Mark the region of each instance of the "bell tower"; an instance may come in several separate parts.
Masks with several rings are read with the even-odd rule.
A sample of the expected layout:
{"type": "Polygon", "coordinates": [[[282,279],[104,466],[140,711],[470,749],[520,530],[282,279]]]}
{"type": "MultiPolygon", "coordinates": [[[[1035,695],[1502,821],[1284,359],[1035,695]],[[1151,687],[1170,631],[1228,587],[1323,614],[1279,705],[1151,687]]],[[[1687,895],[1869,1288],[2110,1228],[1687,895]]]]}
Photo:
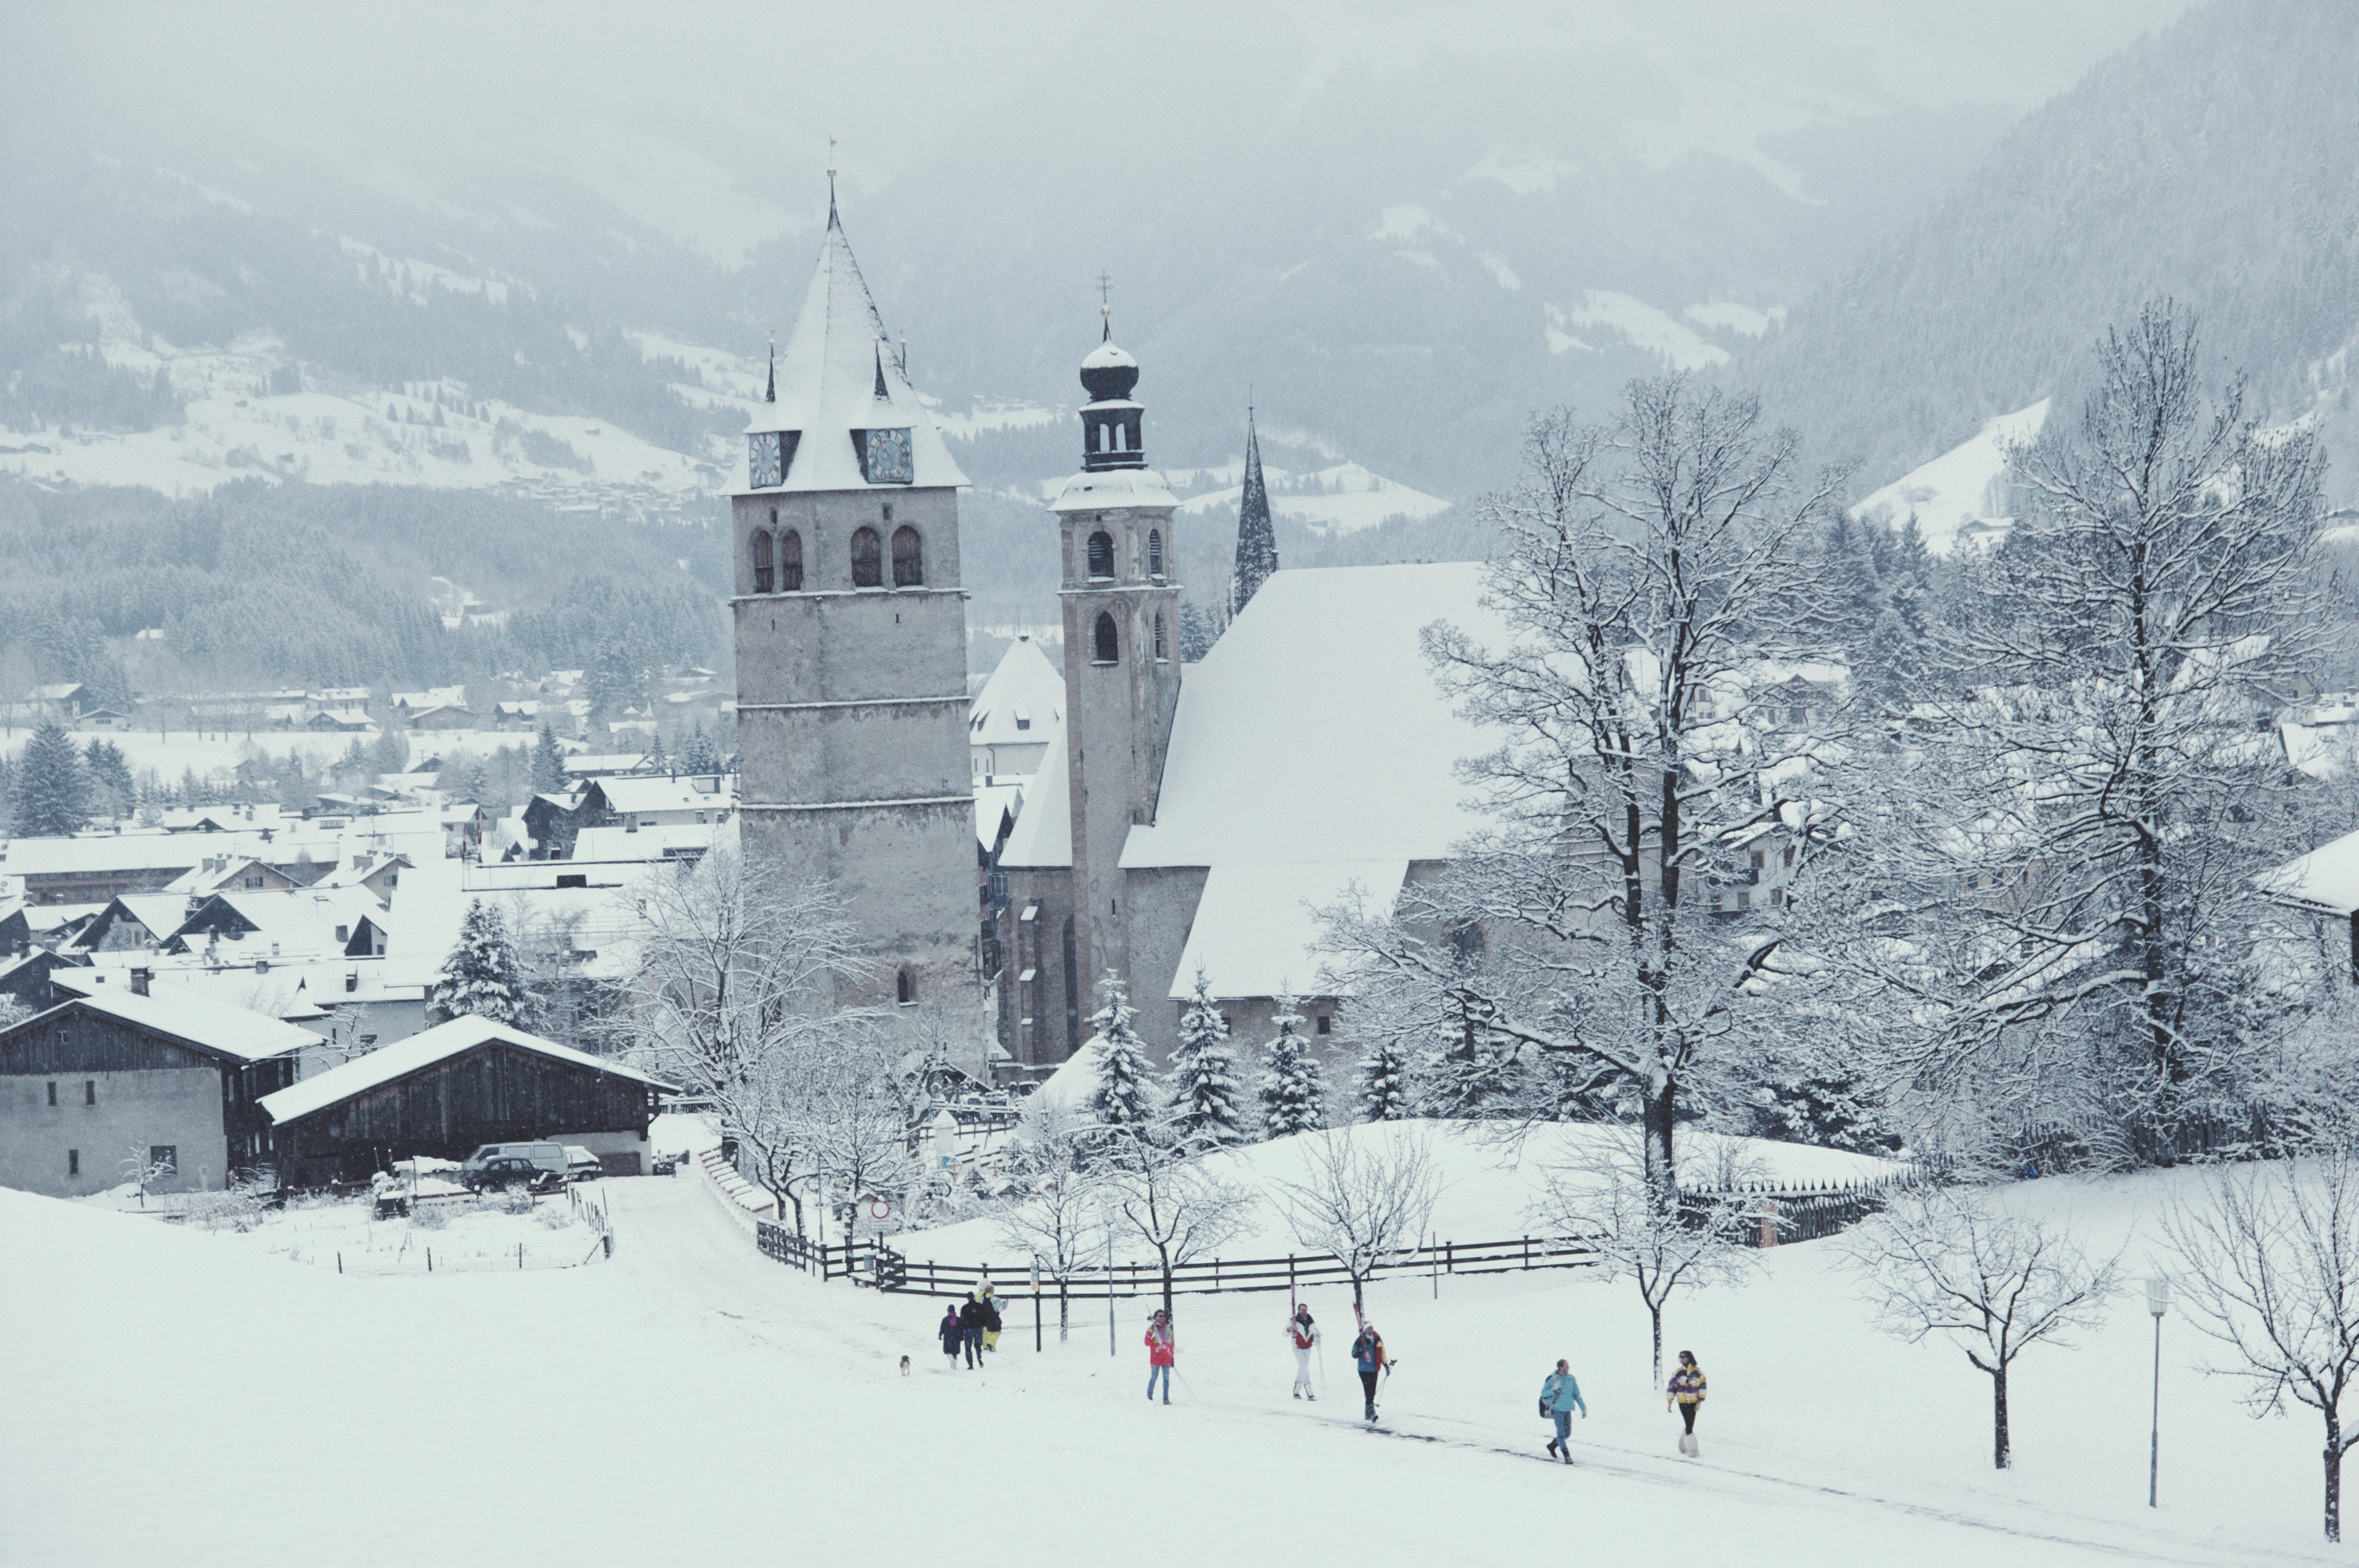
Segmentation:
{"type": "Polygon", "coordinates": [[[1147,462],[1142,441],[1143,407],[1132,397],[1140,372],[1136,359],[1112,342],[1108,311],[1101,343],[1082,360],[1080,377],[1088,399],[1080,411],[1084,445],[1082,470],[1068,479],[1050,508],[1060,527],[1073,898],[1083,996],[1109,967],[1130,973],[1121,856],[1131,826],[1152,823],[1180,677],[1174,521],[1177,500],[1147,462]]]}

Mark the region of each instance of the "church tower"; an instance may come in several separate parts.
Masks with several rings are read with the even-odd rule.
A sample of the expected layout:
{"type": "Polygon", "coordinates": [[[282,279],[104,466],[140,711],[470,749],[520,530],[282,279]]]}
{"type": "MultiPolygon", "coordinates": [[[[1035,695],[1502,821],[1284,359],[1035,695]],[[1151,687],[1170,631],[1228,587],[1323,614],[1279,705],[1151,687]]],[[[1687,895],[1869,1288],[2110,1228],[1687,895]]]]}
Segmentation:
{"type": "Polygon", "coordinates": [[[977,920],[967,721],[965,610],[960,578],[957,490],[967,483],[908,379],[842,231],[832,200],[819,261],[762,411],[746,426],[746,464],[732,500],[742,842],[746,855],[793,879],[832,883],[879,974],[874,990],[843,1001],[954,1002],[972,994],[977,920]]]}
{"type": "Polygon", "coordinates": [[[1111,342],[1109,316],[1099,344],[1082,360],[1079,376],[1089,399],[1080,411],[1084,441],[1082,464],[1050,506],[1060,530],[1067,722],[1066,741],[1077,952],[1084,1014],[1094,1006],[1091,990],[1110,967],[1128,975],[1131,967],[1120,859],[1131,825],[1151,823],[1180,684],[1179,599],[1173,521],[1177,500],[1147,463],[1142,441],[1143,406],[1131,397],[1140,372],[1135,358],[1111,342]]]}

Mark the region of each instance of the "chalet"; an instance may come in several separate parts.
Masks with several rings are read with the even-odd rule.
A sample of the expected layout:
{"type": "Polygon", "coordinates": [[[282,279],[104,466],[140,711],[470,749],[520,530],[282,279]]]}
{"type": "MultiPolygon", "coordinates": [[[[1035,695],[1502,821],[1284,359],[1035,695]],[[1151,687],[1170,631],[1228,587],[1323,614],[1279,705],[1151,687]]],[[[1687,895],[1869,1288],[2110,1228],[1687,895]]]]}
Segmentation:
{"type": "Polygon", "coordinates": [[[366,731],[374,727],[374,723],[363,708],[321,708],[303,722],[303,728],[319,733],[355,733],[366,731]]]}
{"type": "Polygon", "coordinates": [[[34,1013],[44,1010],[65,999],[70,993],[63,992],[52,982],[52,974],[60,967],[71,968],[88,964],[86,959],[41,950],[16,958],[0,958],[0,1002],[12,1002],[34,1013]]]}
{"type": "Polygon", "coordinates": [[[164,942],[165,952],[182,953],[226,942],[268,946],[271,957],[384,956],[389,923],[386,913],[372,894],[362,888],[311,889],[262,892],[224,892],[201,899],[164,942]]]}
{"type": "Polygon", "coordinates": [[[484,1142],[548,1140],[581,1146],[598,1155],[609,1174],[637,1174],[643,1168],[648,1129],[660,1094],[679,1093],[677,1087],[623,1065],[488,1019],[468,1015],[404,1040],[271,1094],[264,1102],[287,1179],[301,1186],[359,1178],[413,1154],[459,1160],[484,1142]]]}
{"type": "Polygon", "coordinates": [[[190,899],[178,893],[117,895],[71,942],[71,950],[82,953],[141,951],[158,947],[179,929],[190,914],[190,899]]]}
{"type": "Polygon", "coordinates": [[[477,725],[476,714],[462,705],[448,704],[417,711],[408,716],[412,729],[432,731],[473,730],[477,725]]]}
{"type": "Polygon", "coordinates": [[[103,904],[123,893],[158,892],[197,866],[206,850],[190,835],[168,833],[131,833],[18,839],[9,845],[3,870],[22,878],[26,901],[33,905],[103,904]]]}
{"type": "Polygon", "coordinates": [[[257,1102],[294,1083],[297,1053],[317,1039],[305,1030],[237,1007],[184,996],[167,1001],[135,991],[74,998],[0,1031],[0,1184],[62,1198],[89,1195],[114,1187],[145,1168],[150,1191],[178,1192],[223,1187],[234,1172],[270,1161],[274,1132],[257,1102]]]}
{"type": "Polygon", "coordinates": [[[570,858],[583,823],[578,797],[550,793],[538,793],[526,804],[523,814],[524,828],[536,847],[533,853],[536,858],[570,858]]]}
{"type": "Polygon", "coordinates": [[[136,722],[133,713],[113,707],[93,707],[84,709],[74,717],[73,726],[76,730],[119,733],[130,730],[136,722]]]}
{"type": "Polygon", "coordinates": [[[0,957],[22,956],[29,953],[33,946],[32,924],[22,904],[8,907],[5,914],[0,914],[0,957]]]}

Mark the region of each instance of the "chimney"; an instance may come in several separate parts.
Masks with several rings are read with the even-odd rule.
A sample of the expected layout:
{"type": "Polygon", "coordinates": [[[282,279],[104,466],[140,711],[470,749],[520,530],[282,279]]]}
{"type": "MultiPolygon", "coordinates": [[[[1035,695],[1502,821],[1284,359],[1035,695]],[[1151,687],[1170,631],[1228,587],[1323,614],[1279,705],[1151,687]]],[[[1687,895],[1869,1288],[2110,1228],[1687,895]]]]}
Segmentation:
{"type": "Polygon", "coordinates": [[[150,993],[150,984],[152,977],[152,971],[149,967],[141,966],[129,969],[129,982],[131,994],[147,997],[150,993]]]}

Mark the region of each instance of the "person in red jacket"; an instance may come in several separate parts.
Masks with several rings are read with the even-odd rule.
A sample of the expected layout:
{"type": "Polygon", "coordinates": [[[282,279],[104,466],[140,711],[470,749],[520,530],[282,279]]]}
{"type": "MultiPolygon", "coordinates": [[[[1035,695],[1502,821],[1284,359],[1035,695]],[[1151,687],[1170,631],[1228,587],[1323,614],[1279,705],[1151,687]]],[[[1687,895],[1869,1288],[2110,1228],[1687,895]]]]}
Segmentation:
{"type": "Polygon", "coordinates": [[[1158,1377],[1161,1378],[1163,1403],[1170,1403],[1170,1378],[1175,1361],[1176,1345],[1168,1312],[1158,1308],[1154,1313],[1143,1341],[1149,1352],[1150,1374],[1147,1388],[1147,1397],[1151,1402],[1155,1399],[1158,1377]]]}

